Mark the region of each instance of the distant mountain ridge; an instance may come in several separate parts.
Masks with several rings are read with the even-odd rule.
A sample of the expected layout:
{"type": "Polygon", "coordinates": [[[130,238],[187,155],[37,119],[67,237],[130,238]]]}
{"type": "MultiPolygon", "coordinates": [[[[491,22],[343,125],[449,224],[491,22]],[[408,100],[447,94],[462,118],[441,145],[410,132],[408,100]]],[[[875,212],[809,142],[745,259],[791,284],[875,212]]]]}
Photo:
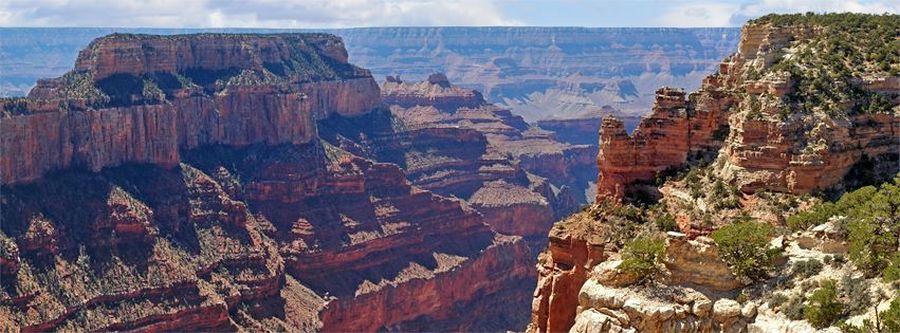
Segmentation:
{"type": "Polygon", "coordinates": [[[381,81],[388,75],[399,75],[406,80],[421,80],[435,72],[444,72],[453,83],[482,91],[488,101],[508,107],[528,120],[596,117],[604,112],[604,106],[608,105],[625,114],[641,114],[651,105],[656,87],[663,84],[691,89],[698,88],[701,78],[713,71],[718,60],[735,50],[739,35],[738,28],[611,28],[546,27],[387,27],[373,28],[280,30],[276,29],[158,29],[134,28],[0,28],[0,73],[0,96],[23,96],[39,78],[58,76],[66,71],[80,49],[94,38],[114,32],[165,34],[200,32],[267,32],[325,31],[341,36],[346,43],[351,61],[370,70],[377,81],[381,81]]]}

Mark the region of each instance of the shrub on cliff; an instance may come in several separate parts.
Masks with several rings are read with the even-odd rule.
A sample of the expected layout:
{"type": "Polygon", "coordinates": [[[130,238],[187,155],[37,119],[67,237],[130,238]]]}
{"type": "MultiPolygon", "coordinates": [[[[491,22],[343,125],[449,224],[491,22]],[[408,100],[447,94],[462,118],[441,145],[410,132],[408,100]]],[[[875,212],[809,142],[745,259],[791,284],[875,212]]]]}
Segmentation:
{"type": "Polygon", "coordinates": [[[900,297],[895,297],[892,301],[888,310],[880,314],[881,326],[885,331],[894,332],[900,332],[900,297]]]}
{"type": "Polygon", "coordinates": [[[866,275],[870,277],[878,275],[888,266],[897,248],[897,239],[896,235],[888,230],[883,220],[875,221],[860,220],[851,223],[849,229],[849,246],[850,258],[866,275]]]}
{"type": "Polygon", "coordinates": [[[662,261],[665,259],[665,242],[661,237],[651,236],[643,236],[635,239],[625,245],[622,251],[622,262],[619,268],[623,271],[638,276],[644,282],[652,280],[659,276],[663,271],[662,261]]]}
{"type": "Polygon", "coordinates": [[[846,333],[898,332],[900,332],[900,297],[895,297],[891,302],[890,306],[885,312],[876,312],[877,321],[873,322],[869,319],[865,319],[860,327],[845,323],[840,326],[841,332],[846,333]]]}
{"type": "Polygon", "coordinates": [[[766,279],[773,266],[773,258],[775,254],[768,250],[768,241],[773,232],[773,228],[769,225],[750,221],[745,221],[725,226],[713,232],[711,236],[718,246],[720,257],[729,265],[736,276],[752,281],[766,279]]]}
{"type": "Polygon", "coordinates": [[[816,328],[822,328],[829,327],[839,319],[843,311],[843,305],[838,299],[837,289],[835,281],[831,280],[826,280],[821,285],[809,298],[809,302],[804,311],[804,318],[816,328]]]}
{"type": "Polygon", "coordinates": [[[804,211],[787,218],[787,224],[794,230],[804,230],[810,227],[826,222],[830,218],[836,216],[846,216],[849,221],[868,220],[875,218],[896,218],[900,205],[900,188],[897,178],[893,183],[889,182],[883,183],[880,187],[866,186],[844,194],[837,200],[833,202],[823,202],[815,205],[804,211]]]}
{"type": "Polygon", "coordinates": [[[800,278],[807,278],[818,274],[823,268],[822,262],[817,259],[808,259],[810,260],[797,261],[792,265],[791,274],[800,278]]]}
{"type": "MultiPolygon", "coordinates": [[[[870,277],[885,273],[885,277],[890,280],[895,279],[898,275],[895,268],[884,272],[897,254],[898,242],[900,235],[900,187],[895,184],[885,183],[877,191],[872,187],[866,187],[850,194],[855,194],[864,189],[866,196],[856,198],[847,204],[847,216],[850,221],[848,231],[850,259],[870,277]]],[[[846,195],[839,200],[838,205],[845,201],[846,195]]]]}
{"type": "Polygon", "coordinates": [[[659,215],[655,218],[655,223],[657,228],[661,231],[677,231],[678,229],[677,223],[675,217],[671,214],[666,212],[659,215]]]}

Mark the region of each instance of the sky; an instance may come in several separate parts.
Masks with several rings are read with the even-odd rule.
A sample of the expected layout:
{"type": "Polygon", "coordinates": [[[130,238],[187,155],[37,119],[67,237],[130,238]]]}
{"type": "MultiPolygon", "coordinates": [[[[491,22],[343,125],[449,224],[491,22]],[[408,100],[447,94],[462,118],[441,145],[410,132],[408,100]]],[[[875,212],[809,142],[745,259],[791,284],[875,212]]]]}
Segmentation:
{"type": "Polygon", "coordinates": [[[196,28],[244,27],[249,28],[332,28],[386,26],[573,26],[596,27],[711,27],[740,26],[749,19],[769,13],[826,12],[900,13],[900,0],[602,0],[247,0],[243,1],[225,0],[0,0],[0,27],[129,27],[196,28]]]}

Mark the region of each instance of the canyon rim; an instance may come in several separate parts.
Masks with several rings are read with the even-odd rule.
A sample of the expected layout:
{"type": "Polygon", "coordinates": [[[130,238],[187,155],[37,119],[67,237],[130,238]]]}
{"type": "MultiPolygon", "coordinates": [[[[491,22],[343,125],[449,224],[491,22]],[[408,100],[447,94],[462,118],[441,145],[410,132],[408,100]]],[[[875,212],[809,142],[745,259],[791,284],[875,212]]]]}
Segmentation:
{"type": "MultiPolygon", "coordinates": [[[[433,12],[473,20],[452,1],[447,7],[392,1],[361,2],[401,23],[362,16],[370,27],[317,28],[279,19],[252,29],[230,24],[151,25],[147,28],[26,27],[29,23],[0,28],[0,151],[0,328],[4,332],[90,331],[203,332],[882,332],[900,332],[900,17],[889,2],[874,13],[759,13],[733,12],[731,27],[687,28],[655,27],[593,28],[431,23],[433,12]]],[[[226,16],[240,9],[263,21],[278,11],[319,22],[342,19],[326,13],[333,5],[248,3],[245,7],[202,2],[193,4],[226,16]]],[[[0,9],[0,23],[44,13],[12,6],[0,9]]],[[[474,11],[498,18],[492,7],[470,4],[474,11]]],[[[190,20],[191,6],[166,17],[190,20]]],[[[72,23],[87,14],[70,8],[72,23]]]]}

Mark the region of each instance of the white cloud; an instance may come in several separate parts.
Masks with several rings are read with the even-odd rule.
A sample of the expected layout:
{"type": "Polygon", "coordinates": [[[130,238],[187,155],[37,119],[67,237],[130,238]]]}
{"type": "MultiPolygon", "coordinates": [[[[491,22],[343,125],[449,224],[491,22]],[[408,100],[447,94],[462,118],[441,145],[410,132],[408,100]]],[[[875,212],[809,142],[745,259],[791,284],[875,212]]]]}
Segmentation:
{"type": "Polygon", "coordinates": [[[0,3],[0,26],[103,26],[126,27],[249,27],[272,28],[307,28],[418,25],[424,26],[441,25],[519,25],[522,23],[505,17],[501,11],[492,1],[476,0],[449,1],[431,0],[254,0],[248,1],[226,0],[155,0],[133,1],[111,0],[5,0],[0,3]]]}

